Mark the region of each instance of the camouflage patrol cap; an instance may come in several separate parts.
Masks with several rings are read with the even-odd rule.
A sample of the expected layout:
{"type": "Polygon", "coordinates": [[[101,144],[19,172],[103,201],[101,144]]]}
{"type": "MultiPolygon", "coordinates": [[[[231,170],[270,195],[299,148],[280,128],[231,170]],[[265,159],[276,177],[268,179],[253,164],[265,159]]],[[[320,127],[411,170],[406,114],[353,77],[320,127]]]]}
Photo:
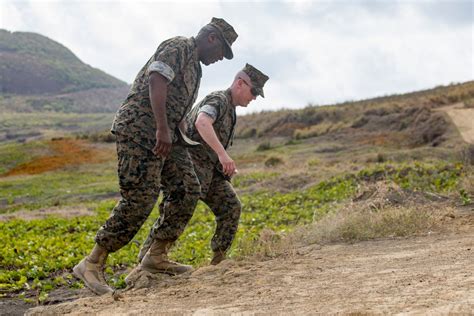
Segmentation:
{"type": "Polygon", "coordinates": [[[225,50],[224,55],[226,59],[232,59],[233,57],[233,53],[231,47],[232,43],[237,39],[238,35],[235,31],[234,28],[223,19],[219,18],[213,17],[211,21],[208,25],[210,25],[215,28],[219,31],[221,36],[224,41],[224,46],[225,50]]]}
{"type": "Polygon", "coordinates": [[[241,70],[244,72],[248,75],[251,80],[253,87],[257,92],[260,96],[264,97],[263,87],[266,82],[269,78],[269,77],[251,65],[247,63],[243,69],[241,70]]]}

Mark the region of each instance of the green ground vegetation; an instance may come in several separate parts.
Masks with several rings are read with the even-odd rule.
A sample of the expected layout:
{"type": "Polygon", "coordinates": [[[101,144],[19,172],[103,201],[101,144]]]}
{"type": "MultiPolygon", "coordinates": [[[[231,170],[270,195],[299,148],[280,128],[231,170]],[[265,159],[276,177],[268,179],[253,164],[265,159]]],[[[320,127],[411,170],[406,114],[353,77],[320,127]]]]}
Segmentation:
{"type": "MultiPolygon", "coordinates": [[[[474,83],[470,82],[402,96],[394,96],[333,106],[315,107],[292,111],[288,110],[246,116],[240,119],[237,133],[240,137],[229,151],[239,167],[239,174],[232,180],[243,204],[240,226],[229,256],[237,259],[252,255],[261,248],[263,235],[278,239],[289,235],[300,227],[326,227],[336,219],[341,222],[333,231],[335,240],[353,240],[409,234],[423,226],[428,214],[419,212],[418,208],[396,209],[388,213],[372,213],[364,209],[356,214],[337,214],[366,183],[386,181],[406,190],[437,193],[453,197],[461,204],[471,204],[473,199],[472,151],[466,152],[467,160],[458,155],[460,147],[465,145],[448,121],[440,120],[435,108],[450,103],[470,99],[474,94],[474,83]],[[404,144],[404,140],[416,137],[427,138],[425,142],[404,144]],[[414,129],[423,125],[434,129],[414,129]],[[418,120],[413,120],[412,106],[418,120]],[[370,215],[374,221],[364,221],[370,215]]],[[[18,219],[0,222],[0,237],[5,245],[0,250],[0,295],[16,296],[35,291],[39,301],[45,300],[49,291],[62,286],[82,287],[70,274],[70,270],[93,246],[95,233],[108,216],[115,203],[118,190],[113,144],[90,143],[100,141],[112,141],[103,131],[109,128],[113,114],[77,114],[45,111],[40,113],[7,113],[0,118],[0,175],[37,157],[48,155],[46,141],[22,142],[35,137],[56,137],[76,131],[77,140],[106,151],[111,159],[99,163],[63,166],[59,169],[34,175],[19,175],[0,178],[0,213],[14,213],[20,210],[35,212],[40,209],[54,208],[66,211],[74,208],[91,210],[92,215],[69,218],[50,217],[32,220],[18,219]]],[[[211,255],[210,242],[215,226],[213,214],[203,203],[199,203],[192,220],[171,253],[171,258],[197,267],[208,263],[211,255]]],[[[123,287],[125,272],[135,264],[139,246],[158,214],[156,208],[130,244],[109,257],[107,275],[114,287],[123,287]]]]}
{"type": "MultiPolygon", "coordinates": [[[[238,233],[229,256],[238,258],[252,253],[262,231],[270,230],[278,234],[285,234],[302,225],[317,222],[322,219],[339,203],[353,196],[360,183],[383,179],[397,183],[400,187],[413,190],[437,192],[456,192],[465,172],[462,164],[437,162],[431,163],[397,164],[384,164],[354,173],[336,176],[303,190],[297,190],[287,193],[278,193],[264,190],[241,195],[243,210],[238,233]]],[[[66,285],[76,287],[81,285],[71,278],[68,272],[93,246],[95,233],[107,217],[115,202],[110,200],[95,204],[95,216],[86,216],[69,219],[51,217],[43,219],[29,221],[17,219],[0,223],[0,237],[4,245],[0,251],[0,291],[5,294],[21,292],[34,289],[40,293],[40,299],[45,299],[49,290],[66,285]]],[[[171,257],[181,262],[199,266],[207,263],[211,255],[209,244],[215,227],[212,212],[200,202],[190,223],[171,253],[171,257]]],[[[140,242],[144,240],[148,231],[158,214],[155,209],[132,243],[110,256],[109,262],[108,275],[114,286],[123,287],[124,271],[135,264],[140,242]]],[[[241,185],[253,177],[258,180],[263,175],[257,172],[241,178],[236,184],[241,185]]],[[[100,174],[95,174],[95,179],[100,183],[100,174]]],[[[58,178],[46,182],[64,181],[58,178]]],[[[263,177],[278,176],[270,174],[263,177]]],[[[77,189],[80,185],[71,185],[77,189]]]]}
{"type": "Polygon", "coordinates": [[[118,190],[117,178],[115,169],[109,165],[100,164],[90,167],[72,167],[64,170],[48,172],[43,174],[36,175],[0,178],[0,193],[2,204],[0,207],[0,213],[10,213],[19,210],[33,210],[43,208],[71,206],[80,203],[93,202],[102,196],[117,194],[118,190]]]}

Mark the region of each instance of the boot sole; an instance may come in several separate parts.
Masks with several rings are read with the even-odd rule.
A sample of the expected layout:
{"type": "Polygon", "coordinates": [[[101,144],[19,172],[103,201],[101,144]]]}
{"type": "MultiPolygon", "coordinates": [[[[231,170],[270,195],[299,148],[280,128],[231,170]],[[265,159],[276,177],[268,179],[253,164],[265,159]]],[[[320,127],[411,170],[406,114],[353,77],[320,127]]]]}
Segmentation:
{"type": "Polygon", "coordinates": [[[160,273],[165,274],[172,276],[174,276],[186,273],[186,272],[190,272],[194,271],[194,269],[186,270],[188,271],[179,272],[175,272],[171,270],[165,269],[161,269],[149,268],[145,266],[141,265],[140,266],[141,270],[147,271],[148,272],[154,274],[160,273]]]}

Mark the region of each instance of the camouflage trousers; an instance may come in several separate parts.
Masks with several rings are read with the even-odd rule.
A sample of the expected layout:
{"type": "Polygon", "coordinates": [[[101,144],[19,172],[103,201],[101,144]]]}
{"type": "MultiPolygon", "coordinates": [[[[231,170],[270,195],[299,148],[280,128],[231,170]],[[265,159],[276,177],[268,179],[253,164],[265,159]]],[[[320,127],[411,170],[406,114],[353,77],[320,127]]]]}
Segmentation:
{"type": "Polygon", "coordinates": [[[168,195],[164,201],[159,219],[155,222],[150,233],[153,237],[162,240],[174,241],[180,236],[193,213],[200,194],[200,185],[194,170],[187,148],[182,146],[173,144],[169,156],[164,159],[153,154],[150,150],[143,147],[134,142],[117,137],[118,173],[121,198],[114,208],[111,215],[97,233],[95,240],[97,244],[105,248],[110,252],[114,252],[129,243],[148,217],[157,201],[160,191],[161,182],[166,183],[173,194],[168,195]]]}
{"type": "Polygon", "coordinates": [[[221,251],[227,251],[231,246],[237,230],[242,207],[239,199],[231,183],[223,177],[224,176],[213,167],[202,168],[202,166],[194,166],[199,179],[205,189],[201,196],[202,201],[207,204],[215,216],[217,226],[211,242],[211,247],[214,252],[221,251]]]}
{"type": "MultiPolygon", "coordinates": [[[[207,204],[215,216],[217,226],[211,242],[211,248],[214,252],[221,251],[227,251],[230,247],[237,231],[241,210],[241,203],[232,185],[221,173],[216,170],[214,163],[205,158],[201,155],[193,155],[193,148],[189,149],[193,161],[194,169],[198,177],[201,187],[201,194],[200,199],[207,204]]],[[[150,246],[153,240],[153,230],[144,243],[139,255],[139,262],[141,260],[150,246]]],[[[177,186],[169,186],[164,183],[163,187],[164,202],[168,197],[173,195],[173,189],[177,186]]],[[[163,201],[160,206],[161,211],[164,207],[163,201]]]]}

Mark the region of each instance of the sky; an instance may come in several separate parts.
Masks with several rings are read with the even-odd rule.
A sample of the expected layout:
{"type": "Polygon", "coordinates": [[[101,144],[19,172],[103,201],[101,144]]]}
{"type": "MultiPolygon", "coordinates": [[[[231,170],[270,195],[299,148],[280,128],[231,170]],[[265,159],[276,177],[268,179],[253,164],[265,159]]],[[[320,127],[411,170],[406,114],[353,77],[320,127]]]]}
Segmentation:
{"type": "Polygon", "coordinates": [[[474,0],[453,0],[447,1],[423,0],[399,1],[395,0],[271,1],[107,1],[103,0],[87,1],[24,1],[0,0],[0,28],[12,31],[23,31],[40,33],[66,46],[84,62],[124,81],[130,83],[161,42],[173,36],[193,36],[214,17],[221,17],[230,23],[239,35],[233,46],[234,58],[203,67],[203,75],[198,100],[210,92],[229,87],[235,74],[248,62],[271,77],[265,86],[265,98],[259,97],[246,108],[238,108],[239,114],[286,108],[293,109],[313,105],[323,105],[432,88],[436,86],[474,80],[474,0]]]}

